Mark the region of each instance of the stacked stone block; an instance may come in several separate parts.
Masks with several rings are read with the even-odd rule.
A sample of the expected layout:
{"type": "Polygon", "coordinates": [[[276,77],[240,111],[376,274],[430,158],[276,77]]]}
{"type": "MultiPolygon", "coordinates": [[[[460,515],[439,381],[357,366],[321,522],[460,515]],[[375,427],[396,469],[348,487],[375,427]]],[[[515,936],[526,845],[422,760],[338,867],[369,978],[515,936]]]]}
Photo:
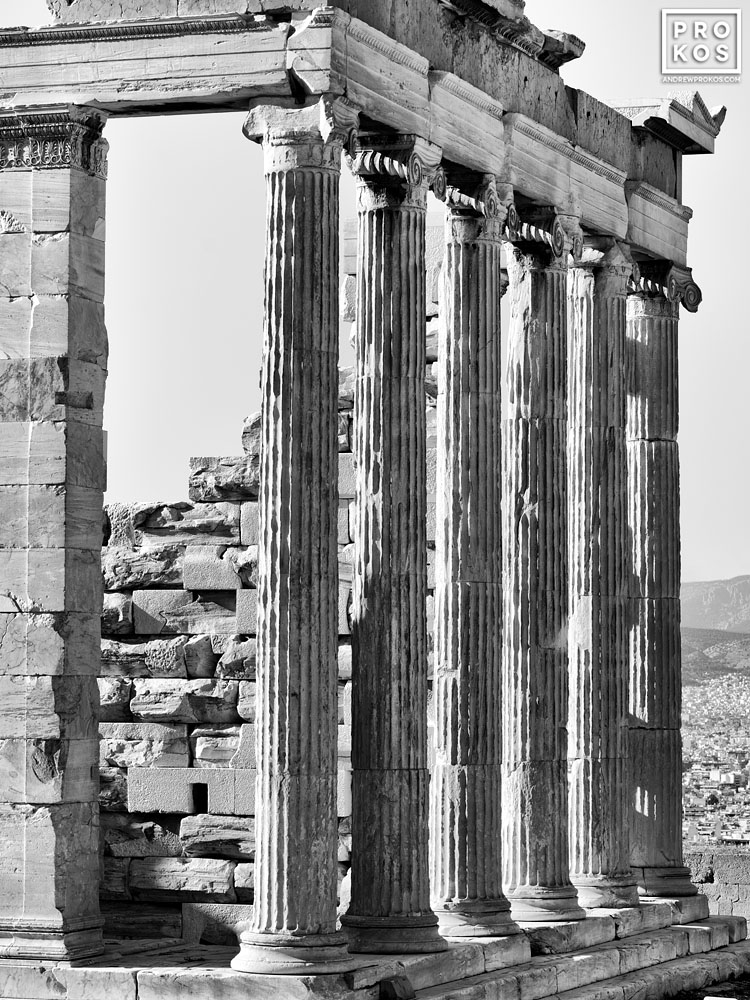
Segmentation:
{"type": "MultiPolygon", "coordinates": [[[[188,502],[111,505],[105,509],[102,567],[105,591],[98,684],[101,704],[99,758],[102,865],[101,901],[107,936],[181,936],[231,944],[252,915],[254,840],[258,514],[260,419],[257,413],[246,420],[242,436],[244,455],[230,458],[192,458],[188,502]]],[[[338,426],[340,499],[338,522],[339,564],[339,632],[338,749],[339,878],[349,871],[351,842],[351,649],[349,636],[352,566],[350,523],[354,495],[351,374],[341,371],[338,426]]]]}

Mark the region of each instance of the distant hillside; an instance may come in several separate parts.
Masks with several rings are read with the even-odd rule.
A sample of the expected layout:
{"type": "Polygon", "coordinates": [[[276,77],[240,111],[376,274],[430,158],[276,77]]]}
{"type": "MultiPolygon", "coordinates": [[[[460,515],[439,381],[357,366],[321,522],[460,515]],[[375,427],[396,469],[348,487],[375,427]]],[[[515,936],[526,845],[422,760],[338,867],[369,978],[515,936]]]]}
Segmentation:
{"type": "Polygon", "coordinates": [[[712,630],[721,630],[750,634],[750,576],[740,576],[729,580],[687,583],[683,583],[681,593],[683,626],[691,629],[712,630]]]}
{"type": "Polygon", "coordinates": [[[731,673],[742,672],[750,672],[750,635],[713,629],[698,629],[682,627],[682,668],[683,684],[700,684],[731,673]]]}

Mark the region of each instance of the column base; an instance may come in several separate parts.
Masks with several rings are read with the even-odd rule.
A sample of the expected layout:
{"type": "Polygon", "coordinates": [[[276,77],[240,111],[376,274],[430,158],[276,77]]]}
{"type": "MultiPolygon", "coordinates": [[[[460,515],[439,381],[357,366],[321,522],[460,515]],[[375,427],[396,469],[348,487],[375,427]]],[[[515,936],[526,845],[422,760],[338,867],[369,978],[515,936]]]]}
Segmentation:
{"type": "Polygon", "coordinates": [[[354,953],[391,954],[414,954],[442,952],[448,949],[448,944],[440,935],[438,928],[438,918],[433,914],[415,917],[374,917],[345,914],[341,919],[349,941],[349,950],[354,953]]]}
{"type": "Polygon", "coordinates": [[[333,974],[351,970],[355,965],[347,951],[345,935],[339,933],[299,936],[280,933],[257,933],[246,931],[240,935],[240,951],[231,962],[231,968],[237,971],[252,974],[303,976],[333,974]]]}
{"type": "Polygon", "coordinates": [[[640,867],[634,866],[632,870],[636,878],[639,894],[643,896],[654,897],[685,897],[697,895],[698,891],[697,887],[691,883],[691,872],[687,867],[677,866],[658,866],[640,867]]]}
{"type": "Polygon", "coordinates": [[[614,877],[609,876],[573,877],[572,882],[577,891],[579,904],[585,909],[637,907],[640,902],[635,876],[631,874],[626,876],[614,877]]]}
{"type": "Polygon", "coordinates": [[[576,889],[571,885],[555,888],[525,886],[508,893],[513,919],[523,923],[547,923],[559,921],[571,921],[585,919],[586,912],[579,904],[576,889]]]}
{"type": "Polygon", "coordinates": [[[432,903],[438,922],[439,933],[446,937],[505,937],[521,933],[521,929],[515,923],[510,911],[510,905],[505,898],[498,900],[469,900],[451,904],[432,903]]]}
{"type": "Polygon", "coordinates": [[[75,961],[103,954],[105,949],[102,933],[103,919],[94,926],[89,928],[66,931],[59,928],[15,928],[0,925],[0,959],[13,958],[38,961],[75,961]]]}

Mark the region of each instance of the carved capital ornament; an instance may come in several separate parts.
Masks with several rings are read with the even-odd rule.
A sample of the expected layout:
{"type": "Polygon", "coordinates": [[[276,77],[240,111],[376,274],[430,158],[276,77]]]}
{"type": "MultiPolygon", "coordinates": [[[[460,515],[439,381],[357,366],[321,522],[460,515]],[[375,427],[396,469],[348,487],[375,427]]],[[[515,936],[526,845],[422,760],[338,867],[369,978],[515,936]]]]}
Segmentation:
{"type": "Polygon", "coordinates": [[[632,294],[662,295],[671,303],[682,304],[687,311],[693,313],[697,312],[702,300],[702,291],[693,278],[691,269],[665,261],[651,261],[642,263],[638,279],[631,282],[629,290],[632,294]]]}
{"type": "Polygon", "coordinates": [[[86,107],[66,107],[4,115],[0,117],[0,171],[16,169],[50,169],[77,168],[92,176],[106,178],[108,142],[101,135],[107,117],[106,113],[86,107]]]}

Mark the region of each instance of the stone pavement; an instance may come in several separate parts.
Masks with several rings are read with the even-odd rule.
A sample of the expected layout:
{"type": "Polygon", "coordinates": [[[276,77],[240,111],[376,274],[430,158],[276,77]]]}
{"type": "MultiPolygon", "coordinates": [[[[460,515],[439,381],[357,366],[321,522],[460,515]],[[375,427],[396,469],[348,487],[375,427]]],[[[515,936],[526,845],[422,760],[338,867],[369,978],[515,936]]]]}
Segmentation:
{"type": "Polygon", "coordinates": [[[72,963],[39,963],[10,959],[0,962],[0,999],[5,1000],[170,1000],[210,997],[214,1000],[291,1000],[316,997],[338,1000],[380,1000],[391,996],[427,1000],[654,1000],[688,990],[701,990],[733,976],[750,976],[750,944],[744,919],[733,917],[698,918],[668,903],[652,903],[636,909],[601,910],[583,920],[522,927],[522,933],[502,938],[453,941],[446,952],[430,955],[352,956],[345,974],[310,977],[249,976],[229,968],[237,948],[191,944],[179,939],[108,941],[104,956],[72,963]]]}

